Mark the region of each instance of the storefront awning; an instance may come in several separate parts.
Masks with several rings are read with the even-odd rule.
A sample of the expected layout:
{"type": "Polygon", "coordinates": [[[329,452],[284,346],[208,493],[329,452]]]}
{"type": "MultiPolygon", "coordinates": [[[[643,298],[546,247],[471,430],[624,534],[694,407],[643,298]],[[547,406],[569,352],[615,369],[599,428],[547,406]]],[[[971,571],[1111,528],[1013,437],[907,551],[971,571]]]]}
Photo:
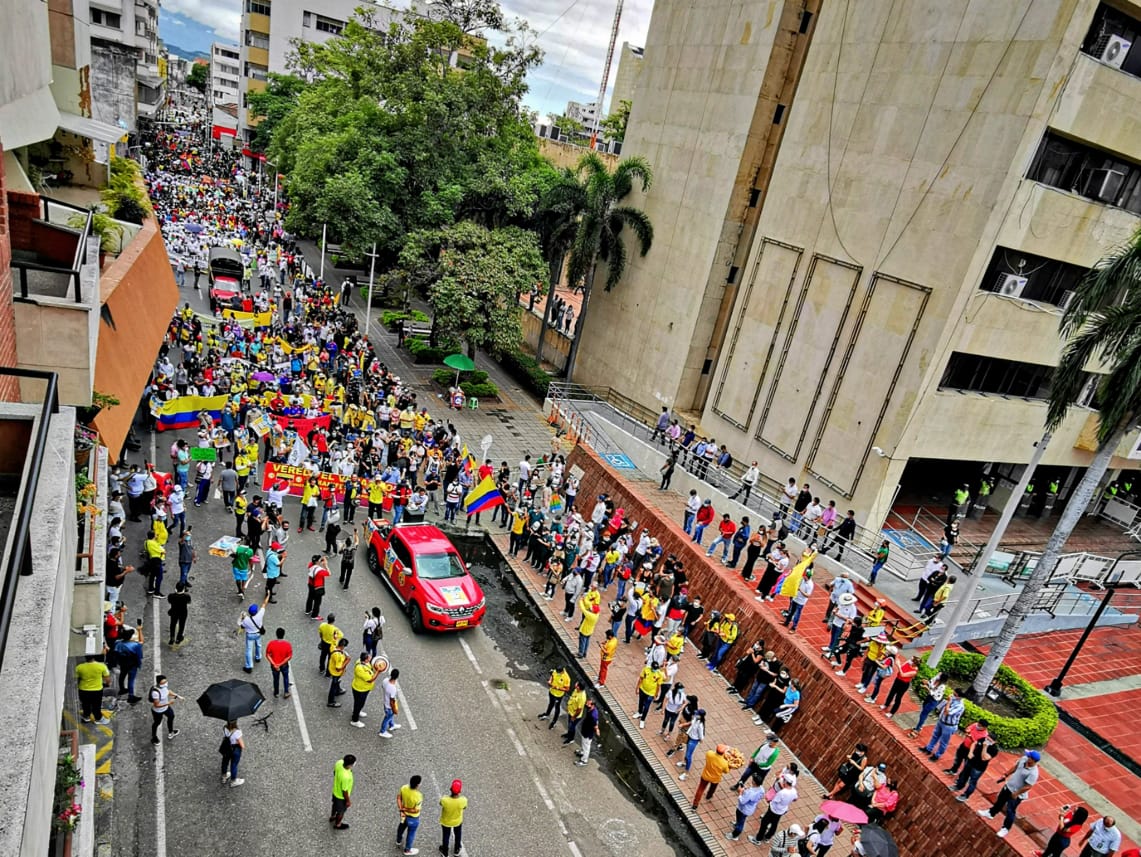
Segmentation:
{"type": "Polygon", "coordinates": [[[15,101],[0,107],[0,143],[5,151],[52,139],[59,124],[60,115],[49,87],[44,87],[15,101]]]}
{"type": "Polygon", "coordinates": [[[124,130],[113,125],[79,115],[60,111],[58,125],[61,129],[97,142],[109,144],[117,143],[128,133],[124,130]]]}

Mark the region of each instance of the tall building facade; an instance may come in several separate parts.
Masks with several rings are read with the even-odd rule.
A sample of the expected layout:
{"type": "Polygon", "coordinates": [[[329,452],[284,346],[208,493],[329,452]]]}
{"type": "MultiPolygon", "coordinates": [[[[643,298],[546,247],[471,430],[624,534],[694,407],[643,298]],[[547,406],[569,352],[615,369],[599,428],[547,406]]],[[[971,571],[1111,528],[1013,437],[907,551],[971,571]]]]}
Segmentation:
{"type": "Polygon", "coordinates": [[[239,125],[239,138],[248,145],[259,119],[248,111],[248,93],[264,91],[269,72],[283,74],[288,71],[287,63],[294,41],[323,42],[339,35],[358,7],[364,7],[373,12],[380,27],[386,27],[402,13],[388,7],[358,0],[249,0],[244,0],[240,32],[239,125]]]}
{"type": "Polygon", "coordinates": [[[134,131],[137,115],[151,116],[157,111],[162,102],[164,90],[164,80],[160,64],[160,45],[158,37],[158,0],[91,0],[83,3],[89,15],[92,50],[92,86],[103,109],[97,119],[134,131]]]}
{"type": "Polygon", "coordinates": [[[240,90],[240,51],[238,46],[218,43],[213,43],[211,47],[210,78],[207,96],[210,107],[239,103],[240,90]]]}
{"type": "Polygon", "coordinates": [[[628,101],[632,104],[636,93],[644,65],[645,51],[643,47],[635,46],[623,41],[619,54],[618,65],[614,82],[612,88],[609,108],[606,114],[608,116],[616,111],[622,101],[628,101]]]}
{"type": "MultiPolygon", "coordinates": [[[[1141,4],[1132,0],[998,0],[994,3],[786,0],[731,3],[660,1],[653,11],[642,74],[626,137],[625,153],[644,155],[656,171],[652,190],[633,199],[655,223],[655,248],[643,259],[631,255],[626,276],[614,292],[593,291],[575,382],[607,385],[652,408],[664,404],[689,415],[740,460],[757,459],[768,477],[811,482],[851,506],[873,527],[883,520],[898,491],[938,493],[986,471],[999,480],[996,499],[1027,462],[1042,431],[1051,378],[1061,355],[1058,320],[1080,275],[1141,225],[1141,4]]],[[[1065,496],[1090,460],[1096,412],[1079,405],[1056,433],[1043,462],[1065,496]]],[[[1134,435],[1121,447],[1112,467],[1133,467],[1134,435]]],[[[1103,369],[1090,365],[1090,391],[1103,369]]]]}

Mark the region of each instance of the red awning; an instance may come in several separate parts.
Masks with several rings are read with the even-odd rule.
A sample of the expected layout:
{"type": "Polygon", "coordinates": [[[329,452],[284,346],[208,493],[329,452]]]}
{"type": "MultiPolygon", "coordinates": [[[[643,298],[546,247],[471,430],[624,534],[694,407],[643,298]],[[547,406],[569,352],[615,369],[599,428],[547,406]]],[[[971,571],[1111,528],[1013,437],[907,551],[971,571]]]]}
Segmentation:
{"type": "Polygon", "coordinates": [[[212,125],[212,135],[213,139],[220,139],[222,135],[237,136],[237,129],[219,125],[212,125]]]}

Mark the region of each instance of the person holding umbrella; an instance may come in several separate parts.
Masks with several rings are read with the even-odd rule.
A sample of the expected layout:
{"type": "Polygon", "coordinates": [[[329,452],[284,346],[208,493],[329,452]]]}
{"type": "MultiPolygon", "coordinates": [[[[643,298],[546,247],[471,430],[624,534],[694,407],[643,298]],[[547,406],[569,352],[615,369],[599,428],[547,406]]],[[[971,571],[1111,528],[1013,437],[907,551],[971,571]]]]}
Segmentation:
{"type": "Polygon", "coordinates": [[[238,777],[238,769],[240,760],[245,747],[243,736],[236,719],[227,721],[223,729],[223,735],[219,750],[222,757],[222,785],[229,783],[230,788],[239,787],[244,784],[245,780],[238,777]]]}

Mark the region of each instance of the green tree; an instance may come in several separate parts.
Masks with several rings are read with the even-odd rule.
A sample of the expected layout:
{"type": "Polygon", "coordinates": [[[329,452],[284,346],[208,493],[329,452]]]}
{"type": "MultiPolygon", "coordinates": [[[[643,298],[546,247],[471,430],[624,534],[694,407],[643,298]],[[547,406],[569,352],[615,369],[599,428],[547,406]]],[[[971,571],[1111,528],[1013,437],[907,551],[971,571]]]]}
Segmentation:
{"type": "Polygon", "coordinates": [[[260,117],[260,121],[255,128],[250,147],[254,152],[264,152],[269,148],[273,133],[289,113],[296,107],[300,95],[306,85],[305,81],[294,75],[286,75],[270,72],[266,89],[260,92],[250,92],[248,96],[248,108],[250,115],[260,117]]]}
{"type": "Polygon", "coordinates": [[[523,46],[512,36],[499,48],[476,42],[453,22],[412,18],[379,32],[371,15],[349,21],[340,36],[322,44],[298,42],[290,65],[305,80],[293,106],[275,123],[269,153],[287,178],[291,206],[286,225],[296,233],[313,235],[327,222],[330,240],[340,243],[348,256],[358,258],[376,241],[382,266],[394,262],[409,232],[442,228],[467,216],[491,227],[524,221],[534,207],[542,180],[529,172],[551,172],[537,161],[537,143],[521,106],[526,74],[542,57],[538,48],[523,46]],[[462,48],[472,55],[464,71],[451,67],[448,57],[462,48]]]}
{"type": "Polygon", "coordinates": [[[628,257],[622,233],[626,227],[633,233],[640,255],[645,256],[652,246],[653,228],[648,216],[640,209],[620,203],[633,191],[636,181],[645,193],[652,184],[651,166],[641,156],[623,159],[613,173],[608,172],[599,156],[592,152],[581,158],[576,172],[583,185],[585,200],[583,212],[578,220],[569,254],[567,270],[569,280],[573,285],[582,284],[583,299],[566,366],[566,378],[572,380],[582,332],[585,328],[590,295],[596,276],[599,261],[606,262],[607,269],[604,285],[605,291],[611,291],[621,279],[625,271],[628,257]]]}
{"type": "Polygon", "coordinates": [[[491,230],[469,220],[439,230],[423,231],[410,236],[400,256],[401,266],[414,286],[425,292],[433,311],[433,341],[450,336],[465,339],[470,358],[480,348],[497,355],[511,352],[518,347],[521,337],[519,296],[545,277],[545,264],[534,232],[512,226],[491,230]]]}
{"type": "Polygon", "coordinates": [[[600,122],[600,128],[604,133],[605,138],[620,142],[624,141],[632,103],[628,100],[620,100],[618,108],[600,122]]]}
{"type": "Polygon", "coordinates": [[[585,125],[581,122],[571,117],[564,115],[555,115],[550,117],[552,126],[558,128],[560,133],[560,137],[574,138],[579,134],[585,132],[585,125]]]}
{"type": "Polygon", "coordinates": [[[1078,485],[1074,490],[1035,567],[1011,609],[998,636],[973,683],[970,693],[978,699],[987,691],[1026,618],[1055,571],[1061,552],[1078,522],[1088,508],[1117,448],[1141,416],[1141,229],[1127,243],[1097,264],[1080,282],[1069,308],[1063,313],[1060,329],[1066,344],[1052,385],[1047,416],[1047,431],[1055,431],[1080,396],[1088,381],[1086,366],[1099,359],[1109,372],[1100,377],[1095,402],[1099,410],[1098,448],[1078,485]]]}
{"type": "Polygon", "coordinates": [[[186,79],[187,84],[201,93],[205,93],[209,77],[209,69],[207,64],[202,62],[197,62],[192,67],[186,79]]]}
{"type": "Polygon", "coordinates": [[[505,30],[505,20],[499,4],[493,0],[429,0],[427,6],[431,17],[437,20],[448,21],[459,27],[465,34],[477,35],[488,29],[498,31],[505,30]]]}

